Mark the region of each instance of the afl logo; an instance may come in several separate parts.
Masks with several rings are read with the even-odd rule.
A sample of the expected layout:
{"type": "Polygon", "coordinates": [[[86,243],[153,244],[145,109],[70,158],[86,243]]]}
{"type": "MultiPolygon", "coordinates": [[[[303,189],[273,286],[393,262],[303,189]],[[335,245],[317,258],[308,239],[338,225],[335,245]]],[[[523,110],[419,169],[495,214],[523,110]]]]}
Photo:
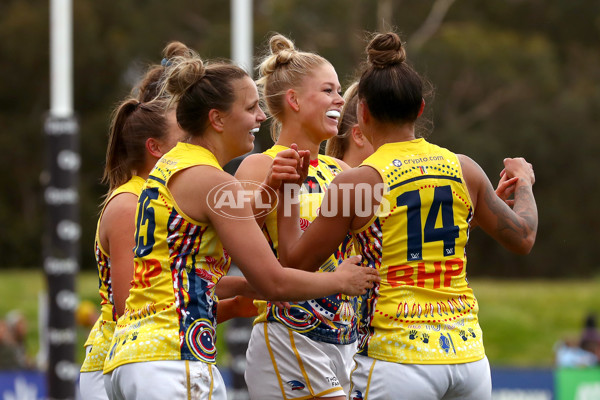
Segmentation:
{"type": "Polygon", "coordinates": [[[264,216],[276,209],[278,200],[276,191],[267,186],[264,186],[259,182],[248,180],[237,180],[232,182],[226,182],[216,186],[210,190],[207,196],[207,202],[211,210],[217,214],[232,219],[254,219],[258,217],[264,216]],[[239,211],[245,207],[253,205],[254,205],[254,213],[250,216],[241,216],[239,211]]]}
{"type": "Polygon", "coordinates": [[[392,163],[395,167],[400,167],[402,166],[402,162],[400,160],[396,159],[394,159],[392,163]]]}

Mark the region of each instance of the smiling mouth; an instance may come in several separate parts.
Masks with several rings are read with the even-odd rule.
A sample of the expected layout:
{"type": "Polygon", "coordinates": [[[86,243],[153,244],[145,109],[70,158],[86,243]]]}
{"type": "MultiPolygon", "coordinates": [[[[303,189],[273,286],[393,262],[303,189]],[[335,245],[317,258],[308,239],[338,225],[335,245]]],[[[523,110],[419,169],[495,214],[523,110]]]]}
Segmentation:
{"type": "Polygon", "coordinates": [[[339,111],[335,110],[330,110],[326,112],[326,116],[330,118],[337,119],[335,120],[339,119],[340,115],[341,115],[339,111]]]}
{"type": "Polygon", "coordinates": [[[249,131],[251,134],[254,134],[258,132],[259,130],[258,126],[257,128],[254,128],[249,131]]]}

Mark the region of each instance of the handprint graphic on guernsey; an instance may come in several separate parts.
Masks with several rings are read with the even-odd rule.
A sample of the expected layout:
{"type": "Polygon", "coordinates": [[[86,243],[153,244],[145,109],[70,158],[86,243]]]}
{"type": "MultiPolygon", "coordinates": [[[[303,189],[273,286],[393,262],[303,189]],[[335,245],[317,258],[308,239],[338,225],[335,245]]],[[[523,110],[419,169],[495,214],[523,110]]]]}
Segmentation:
{"type": "Polygon", "coordinates": [[[429,335],[426,333],[425,332],[422,336],[422,340],[425,344],[429,343],[429,335]]]}
{"type": "Polygon", "coordinates": [[[467,341],[468,339],[468,338],[465,331],[463,330],[462,329],[459,333],[460,337],[464,340],[462,341],[467,341]]]}
{"type": "Polygon", "coordinates": [[[476,338],[476,335],[473,329],[471,328],[468,329],[468,330],[470,334],[473,338],[476,338]]]}
{"type": "Polygon", "coordinates": [[[417,331],[415,330],[411,330],[409,333],[409,338],[410,340],[414,340],[416,339],[417,331]]]}

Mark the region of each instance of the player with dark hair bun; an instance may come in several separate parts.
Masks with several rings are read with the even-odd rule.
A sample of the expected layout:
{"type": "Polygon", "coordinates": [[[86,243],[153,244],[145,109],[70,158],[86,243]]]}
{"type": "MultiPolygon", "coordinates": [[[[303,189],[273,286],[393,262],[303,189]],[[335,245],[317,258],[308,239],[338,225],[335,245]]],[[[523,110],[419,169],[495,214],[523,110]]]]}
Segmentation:
{"type": "Polygon", "coordinates": [[[532,190],[535,178],[532,166],[522,158],[504,158],[503,176],[514,181],[514,203],[512,209],[496,194],[483,170],[471,159],[415,137],[414,126],[425,106],[422,93],[423,79],[408,63],[404,47],[398,35],[391,32],[375,35],[367,47],[367,65],[359,80],[357,114],[359,128],[373,145],[375,152],[358,167],[339,174],[329,187],[321,206],[322,211],[303,234],[298,227],[298,206],[288,199],[292,215],[279,213],[279,248],[282,262],[304,268],[321,263],[342,242],[348,231],[352,232],[357,253],[362,255],[365,265],[378,271],[381,281],[362,299],[358,352],[355,358],[350,399],[491,399],[491,377],[477,316],[479,306],[466,277],[466,247],[470,231],[475,224],[510,251],[520,254],[528,254],[535,243],[538,220],[536,205],[532,190]]]}

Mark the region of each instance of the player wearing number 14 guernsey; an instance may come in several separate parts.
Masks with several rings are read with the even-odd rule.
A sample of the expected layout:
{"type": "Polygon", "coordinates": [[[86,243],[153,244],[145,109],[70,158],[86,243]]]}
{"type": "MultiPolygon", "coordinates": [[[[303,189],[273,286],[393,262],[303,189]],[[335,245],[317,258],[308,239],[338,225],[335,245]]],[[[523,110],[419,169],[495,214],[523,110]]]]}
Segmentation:
{"type": "Polygon", "coordinates": [[[379,270],[381,281],[368,295],[362,304],[359,340],[359,354],[391,362],[413,364],[445,364],[464,363],[482,359],[484,355],[481,330],[477,320],[478,305],[466,278],[466,259],[465,248],[468,238],[468,227],[472,214],[472,205],[457,156],[448,150],[429,143],[422,138],[409,141],[384,144],[361,164],[378,170],[389,190],[385,195],[389,209],[377,215],[363,228],[354,232],[356,245],[369,265],[379,270]]]}
{"type": "Polygon", "coordinates": [[[376,151],[358,167],[338,174],[328,189],[322,203],[340,208],[347,204],[353,205],[348,213],[319,214],[304,233],[299,231],[297,205],[288,217],[280,213],[279,249],[285,262],[301,267],[322,259],[343,240],[349,229],[353,234],[355,251],[362,255],[363,263],[377,270],[380,280],[364,297],[360,307],[359,346],[351,376],[350,399],[432,399],[490,400],[492,396],[490,368],[484,350],[481,331],[477,318],[478,304],[466,279],[466,249],[471,221],[510,251],[526,255],[534,245],[537,228],[537,211],[532,190],[535,178],[532,166],[523,158],[505,158],[500,183],[515,194],[512,208],[498,196],[484,172],[472,159],[432,144],[415,136],[415,123],[425,108],[424,92],[425,82],[407,62],[401,38],[393,32],[376,34],[367,46],[367,64],[359,80],[357,113],[359,128],[376,151]],[[342,184],[350,188],[349,202],[339,195],[342,184]],[[364,205],[370,201],[375,206],[364,212],[364,205]],[[378,189],[381,184],[387,189],[382,198],[378,189]],[[365,192],[365,185],[375,191],[365,192]],[[311,248],[315,255],[307,254],[311,248]]]}

